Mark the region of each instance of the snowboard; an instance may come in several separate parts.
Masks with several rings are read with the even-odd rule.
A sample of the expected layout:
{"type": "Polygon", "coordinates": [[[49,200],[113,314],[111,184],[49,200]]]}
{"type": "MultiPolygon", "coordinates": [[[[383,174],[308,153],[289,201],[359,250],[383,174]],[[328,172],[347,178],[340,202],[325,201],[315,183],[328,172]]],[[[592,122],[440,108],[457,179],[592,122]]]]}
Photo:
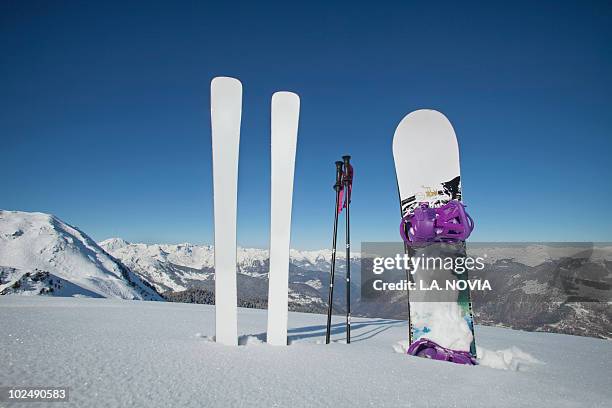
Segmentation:
{"type": "MultiPolygon", "coordinates": [[[[396,129],[393,140],[393,151],[402,217],[412,213],[421,203],[426,202],[431,207],[439,207],[452,200],[462,200],[458,142],[453,127],[447,118],[439,111],[423,109],[412,112],[404,117],[396,129]]],[[[476,358],[472,308],[469,289],[446,291],[441,294],[435,291],[408,291],[409,300],[409,339],[410,343],[424,337],[450,349],[468,351],[476,358]]],[[[465,256],[465,242],[450,244],[437,243],[422,247],[412,247],[405,244],[405,252],[412,257],[451,257],[456,258],[465,256]]],[[[409,273],[409,280],[418,286],[423,285],[428,287],[432,280],[443,281],[447,280],[468,279],[467,271],[459,274],[452,270],[425,270],[416,268],[415,273],[409,273]]]]}
{"type": "Polygon", "coordinates": [[[216,342],[226,345],[237,345],[237,301],[236,236],[237,192],[239,147],[242,101],[242,85],[237,79],[226,77],[216,77],[211,82],[211,110],[214,218],[214,252],[215,274],[215,318],[216,342]]]}
{"type": "Polygon", "coordinates": [[[289,260],[291,221],[293,186],[298,127],[300,104],[300,99],[295,93],[287,92],[277,92],[272,96],[271,109],[271,207],[270,240],[269,281],[267,335],[267,343],[273,345],[287,345],[289,260]]]}

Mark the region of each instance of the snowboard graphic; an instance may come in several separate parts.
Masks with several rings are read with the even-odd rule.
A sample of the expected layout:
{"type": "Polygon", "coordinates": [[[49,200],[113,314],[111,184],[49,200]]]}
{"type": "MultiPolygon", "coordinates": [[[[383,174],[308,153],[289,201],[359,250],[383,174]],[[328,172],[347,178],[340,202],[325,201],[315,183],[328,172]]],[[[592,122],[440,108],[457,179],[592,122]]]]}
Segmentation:
{"type": "MultiPolygon", "coordinates": [[[[405,116],[396,129],[393,141],[393,151],[402,217],[413,212],[418,205],[425,202],[431,207],[439,207],[452,200],[462,200],[458,144],[452,125],[443,114],[434,110],[416,110],[405,116]]],[[[469,287],[464,290],[446,291],[442,295],[420,291],[416,292],[408,291],[410,327],[409,339],[411,343],[421,338],[426,338],[450,349],[468,351],[476,357],[476,351],[473,328],[473,318],[469,287]]],[[[404,246],[408,255],[430,257],[439,256],[456,258],[465,256],[465,242],[450,244],[435,244],[421,248],[404,246]]],[[[433,280],[468,280],[467,271],[461,274],[446,270],[418,270],[408,278],[414,283],[427,285],[433,280]]]]}

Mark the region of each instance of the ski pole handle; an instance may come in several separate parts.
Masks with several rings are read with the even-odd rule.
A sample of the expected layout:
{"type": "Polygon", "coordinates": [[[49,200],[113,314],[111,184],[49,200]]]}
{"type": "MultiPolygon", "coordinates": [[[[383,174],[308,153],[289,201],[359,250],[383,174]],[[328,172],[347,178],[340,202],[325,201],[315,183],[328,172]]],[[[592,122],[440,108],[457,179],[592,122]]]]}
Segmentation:
{"type": "Polygon", "coordinates": [[[343,169],[343,162],[341,161],[337,161],[335,162],[336,168],[336,181],[333,187],[335,191],[339,191],[342,187],[343,169]]]}
{"type": "Polygon", "coordinates": [[[352,184],[353,176],[353,169],[351,164],[350,163],[351,156],[349,155],[344,155],[346,156],[342,156],[344,167],[343,182],[347,184],[352,184]]]}

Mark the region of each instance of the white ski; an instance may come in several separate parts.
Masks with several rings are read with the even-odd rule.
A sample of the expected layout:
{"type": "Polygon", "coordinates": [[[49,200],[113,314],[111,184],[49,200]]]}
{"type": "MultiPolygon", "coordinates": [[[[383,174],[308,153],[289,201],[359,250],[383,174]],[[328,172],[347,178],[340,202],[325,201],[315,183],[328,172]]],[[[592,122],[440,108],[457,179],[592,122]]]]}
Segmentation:
{"type": "Polygon", "coordinates": [[[237,345],[237,313],[236,234],[237,193],[239,147],[242,100],[242,86],[239,80],[227,77],[215,77],[211,83],[211,112],[214,201],[214,250],[215,270],[216,342],[227,345],[237,345]]]}
{"type": "Polygon", "coordinates": [[[267,343],[273,345],[287,345],[288,295],[289,261],[291,218],[294,172],[300,103],[298,95],[288,92],[277,92],[272,96],[271,113],[271,209],[270,244],[268,313],[267,336],[267,343]]]}

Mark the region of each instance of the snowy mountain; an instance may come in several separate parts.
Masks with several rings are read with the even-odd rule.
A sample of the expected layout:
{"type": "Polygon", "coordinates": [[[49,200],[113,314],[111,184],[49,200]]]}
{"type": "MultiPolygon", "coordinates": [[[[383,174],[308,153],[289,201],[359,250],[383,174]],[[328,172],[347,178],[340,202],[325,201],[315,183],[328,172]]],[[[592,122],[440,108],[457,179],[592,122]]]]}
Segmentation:
{"type": "Polygon", "coordinates": [[[0,384],[21,386],[40,385],[70,387],[70,401],[57,406],[80,407],[104,406],[189,407],[450,407],[608,407],[612,398],[609,362],[612,358],[612,346],[609,341],[548,333],[531,333],[494,327],[476,326],[480,366],[466,366],[405,355],[405,343],[408,327],[406,321],[372,318],[354,318],[351,345],[344,344],[344,322],[340,316],[333,318],[332,344],[324,345],[326,315],[289,312],[289,347],[265,345],[266,310],[238,309],[239,347],[227,347],[210,340],[215,334],[215,306],[163,302],[130,302],[117,300],[0,296],[0,309],[3,313],[0,384]]]}
{"type": "Polygon", "coordinates": [[[483,256],[487,263],[493,264],[498,261],[511,261],[531,267],[535,267],[544,263],[553,261],[564,258],[576,258],[587,259],[591,262],[601,263],[612,262],[612,245],[604,243],[599,244],[585,242],[581,243],[481,243],[470,243],[468,246],[468,253],[473,256],[483,256]]]}
{"type": "Polygon", "coordinates": [[[493,290],[474,292],[472,297],[477,321],[483,324],[499,325],[533,331],[544,331],[612,339],[612,270],[611,251],[609,246],[588,250],[575,251],[571,248],[560,252],[559,248],[544,248],[548,256],[540,262],[529,262],[536,258],[528,253],[534,251],[541,252],[542,246],[516,248],[517,256],[497,259],[487,265],[484,271],[473,274],[475,278],[487,278],[491,284],[493,290]],[[522,254],[527,254],[527,262],[522,254]]]}
{"type": "MultiPolygon", "coordinates": [[[[116,297],[128,299],[160,299],[154,289],[172,301],[213,304],[214,300],[214,248],[208,245],[178,244],[138,244],[115,238],[96,244],[87,235],[52,216],[46,214],[0,211],[0,294],[49,294],[61,296],[116,297]]],[[[564,244],[469,244],[468,249],[471,256],[484,256],[487,268],[482,272],[470,276],[490,279],[493,290],[489,292],[472,292],[476,322],[533,331],[548,331],[612,339],[612,245],[564,244]]],[[[291,310],[320,313],[326,312],[331,254],[330,250],[310,251],[291,250],[290,266],[289,303],[291,310]]],[[[268,254],[266,250],[253,248],[238,248],[238,284],[239,306],[266,308],[268,291],[268,254]]],[[[400,291],[388,292],[375,302],[360,298],[360,255],[354,254],[351,260],[353,307],[354,315],[400,319],[407,319],[406,293],[400,291]]],[[[346,287],[342,283],[346,264],[343,253],[338,253],[334,313],[343,314],[346,287]]]]}
{"type": "MultiPolygon", "coordinates": [[[[470,279],[489,280],[492,290],[471,292],[475,319],[478,323],[531,331],[551,332],[612,339],[612,245],[585,243],[552,243],[548,244],[508,243],[480,244],[468,244],[468,256],[484,258],[485,268],[481,271],[470,271],[470,279]]],[[[375,300],[363,300],[355,306],[356,312],[362,315],[402,319],[407,319],[406,294],[402,292],[385,293],[375,300]]]]}
{"type": "MultiPolygon", "coordinates": [[[[173,300],[192,302],[200,298],[202,302],[209,303],[214,299],[214,249],[211,245],[177,244],[153,244],[131,243],[119,238],[112,238],[98,243],[102,248],[145,279],[168,298],[173,300]]],[[[310,251],[300,251],[292,249],[290,253],[290,270],[289,301],[292,310],[303,311],[323,312],[327,304],[327,290],[331,257],[331,250],[310,251]]],[[[244,306],[266,307],[268,286],[267,279],[269,267],[268,250],[239,247],[237,253],[238,267],[238,292],[240,304],[244,306]]],[[[337,253],[338,283],[342,279],[346,265],[345,254],[337,253]]],[[[351,264],[356,277],[359,273],[359,254],[353,254],[351,264]]],[[[336,300],[344,299],[345,285],[338,285],[336,300]]],[[[337,302],[338,310],[342,310],[342,302],[337,302]]],[[[354,286],[354,291],[359,292],[358,286],[354,286]]]]}
{"type": "MultiPolygon", "coordinates": [[[[202,274],[195,275],[189,272],[194,270],[206,272],[214,272],[214,247],[210,245],[196,245],[188,243],[178,244],[154,244],[130,243],[120,238],[112,238],[99,242],[100,247],[121,260],[128,266],[142,275],[149,276],[154,280],[156,284],[166,289],[183,290],[187,288],[184,284],[191,280],[208,280],[209,276],[203,277],[202,274]],[[155,273],[160,270],[161,265],[177,267],[176,275],[171,277],[162,277],[155,273]]],[[[243,248],[239,247],[237,252],[238,272],[253,277],[260,277],[267,276],[269,255],[267,250],[254,248],[243,248]]],[[[290,262],[292,267],[310,271],[329,272],[331,257],[331,250],[303,251],[292,249],[290,253],[290,262]]],[[[338,252],[336,257],[340,270],[344,269],[346,255],[338,252]]],[[[358,262],[360,254],[352,254],[352,262],[358,262]]]]}
{"type": "Polygon", "coordinates": [[[96,242],[79,230],[48,214],[0,210],[0,294],[42,294],[60,296],[80,296],[148,300],[162,300],[159,294],[149,285],[98,246],[96,242]]]}
{"type": "MultiPolygon", "coordinates": [[[[470,244],[468,248],[471,256],[484,256],[486,269],[474,277],[489,278],[494,289],[489,292],[476,292],[472,293],[476,322],[535,331],[549,331],[612,339],[612,307],[609,302],[612,283],[612,245],[565,244],[470,244]]],[[[214,249],[210,246],[201,246],[189,244],[171,245],[132,244],[117,238],[100,242],[102,247],[151,283],[170,300],[212,304],[214,299],[214,249]]],[[[324,313],[326,307],[331,251],[292,251],[290,261],[290,310],[324,313]]],[[[265,308],[267,296],[268,255],[266,250],[238,248],[238,286],[239,302],[242,306],[265,308]]],[[[361,265],[359,256],[355,254],[351,262],[353,274],[353,311],[355,315],[401,319],[407,319],[406,294],[402,292],[387,292],[375,301],[360,298],[359,275],[361,265]]],[[[334,313],[344,313],[345,284],[336,286],[334,313]]],[[[345,268],[345,258],[339,253],[337,282],[342,282],[345,268]]]]}

